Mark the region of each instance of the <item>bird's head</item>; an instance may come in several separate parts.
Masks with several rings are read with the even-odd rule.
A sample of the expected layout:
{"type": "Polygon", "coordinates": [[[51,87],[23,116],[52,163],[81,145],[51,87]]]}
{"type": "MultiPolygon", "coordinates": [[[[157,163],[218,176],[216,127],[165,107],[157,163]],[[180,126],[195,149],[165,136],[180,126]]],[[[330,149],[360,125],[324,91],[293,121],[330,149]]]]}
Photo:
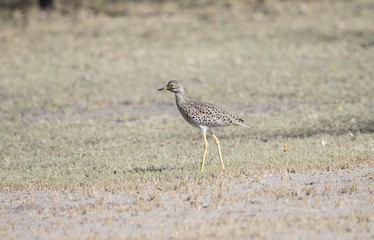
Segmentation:
{"type": "Polygon", "coordinates": [[[182,84],[175,80],[172,80],[168,82],[166,86],[159,89],[157,90],[159,91],[168,90],[174,93],[177,93],[184,92],[184,88],[183,88],[182,84]]]}

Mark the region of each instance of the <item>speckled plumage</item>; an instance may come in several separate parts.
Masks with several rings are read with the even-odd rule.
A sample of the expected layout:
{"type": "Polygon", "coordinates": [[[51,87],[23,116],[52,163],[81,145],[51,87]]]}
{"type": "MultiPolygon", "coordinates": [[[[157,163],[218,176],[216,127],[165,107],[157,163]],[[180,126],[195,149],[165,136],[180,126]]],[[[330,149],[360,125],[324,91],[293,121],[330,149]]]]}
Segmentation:
{"type": "Polygon", "coordinates": [[[189,99],[182,95],[176,95],[176,103],[179,110],[182,115],[187,122],[192,125],[196,127],[205,126],[209,128],[217,127],[221,126],[238,125],[244,125],[244,121],[236,116],[212,104],[189,99]]]}
{"type": "Polygon", "coordinates": [[[176,104],[181,114],[187,122],[193,126],[200,128],[203,133],[204,137],[204,152],[202,165],[201,170],[203,171],[206,153],[208,144],[206,138],[206,132],[209,131],[215,139],[217,144],[221,161],[222,167],[224,170],[224,166],[218,138],[213,133],[212,129],[216,127],[234,125],[247,127],[252,128],[252,126],[245,124],[243,120],[236,116],[212,104],[189,99],[186,95],[184,88],[182,84],[175,80],[171,80],[165,87],[158,89],[161,90],[168,90],[174,93],[176,98],[176,104]]]}
{"type": "Polygon", "coordinates": [[[246,125],[243,120],[236,116],[212,104],[189,99],[186,95],[183,86],[177,81],[173,80],[168,83],[167,87],[168,85],[173,85],[177,86],[178,92],[175,92],[176,104],[181,114],[187,122],[193,126],[198,127],[204,126],[210,128],[222,126],[236,125],[240,126],[251,127],[246,125]]]}

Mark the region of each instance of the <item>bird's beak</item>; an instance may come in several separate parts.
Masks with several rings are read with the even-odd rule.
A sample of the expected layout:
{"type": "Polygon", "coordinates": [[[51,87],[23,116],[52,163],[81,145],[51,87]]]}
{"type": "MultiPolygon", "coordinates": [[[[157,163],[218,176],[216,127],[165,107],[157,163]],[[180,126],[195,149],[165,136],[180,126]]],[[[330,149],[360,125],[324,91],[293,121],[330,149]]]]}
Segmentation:
{"type": "Polygon", "coordinates": [[[166,87],[163,87],[157,90],[160,91],[167,90],[169,89],[165,86],[166,87]]]}

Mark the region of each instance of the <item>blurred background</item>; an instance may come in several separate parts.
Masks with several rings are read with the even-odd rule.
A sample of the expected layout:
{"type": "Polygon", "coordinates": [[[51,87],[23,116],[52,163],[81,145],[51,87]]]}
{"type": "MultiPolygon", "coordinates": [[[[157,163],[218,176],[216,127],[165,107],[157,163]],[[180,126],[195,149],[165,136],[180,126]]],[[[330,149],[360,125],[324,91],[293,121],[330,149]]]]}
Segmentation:
{"type": "Polygon", "coordinates": [[[76,114],[103,115],[116,112],[122,114],[131,110],[133,114],[159,110],[163,113],[172,104],[169,95],[153,92],[172,78],[181,80],[194,97],[205,101],[209,99],[217,104],[233,106],[233,109],[246,112],[291,109],[307,105],[312,108],[330,105],[334,110],[348,102],[347,108],[358,109],[349,105],[361,101],[365,103],[369,101],[367,82],[373,69],[373,3],[369,1],[319,1],[307,0],[291,1],[269,0],[201,0],[153,0],[134,1],[116,0],[107,1],[99,0],[76,1],[62,0],[0,0],[1,31],[0,36],[1,45],[0,92],[1,105],[0,116],[16,117],[59,118],[76,114]]]}

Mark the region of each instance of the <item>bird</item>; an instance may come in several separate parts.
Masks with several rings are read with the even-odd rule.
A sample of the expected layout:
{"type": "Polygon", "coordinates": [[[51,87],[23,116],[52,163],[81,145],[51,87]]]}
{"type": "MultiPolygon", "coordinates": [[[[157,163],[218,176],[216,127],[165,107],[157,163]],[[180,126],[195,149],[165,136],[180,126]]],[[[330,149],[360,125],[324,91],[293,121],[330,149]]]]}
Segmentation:
{"type": "Polygon", "coordinates": [[[201,165],[201,171],[204,172],[204,167],[208,145],[206,133],[209,132],[215,140],[217,146],[221,164],[222,170],[225,170],[224,161],[223,163],[220,141],[214,133],[213,129],[217,127],[234,125],[239,126],[250,128],[255,128],[252,126],[247,124],[240,118],[226,111],[221,108],[210,103],[189,99],[186,94],[185,90],[183,86],[179,81],[175,80],[170,80],[167,85],[163,87],[158,89],[158,91],[165,91],[167,90],[175,94],[176,104],[177,107],[184,119],[191,125],[198,128],[202,131],[204,140],[204,148],[203,159],[201,165]]]}

